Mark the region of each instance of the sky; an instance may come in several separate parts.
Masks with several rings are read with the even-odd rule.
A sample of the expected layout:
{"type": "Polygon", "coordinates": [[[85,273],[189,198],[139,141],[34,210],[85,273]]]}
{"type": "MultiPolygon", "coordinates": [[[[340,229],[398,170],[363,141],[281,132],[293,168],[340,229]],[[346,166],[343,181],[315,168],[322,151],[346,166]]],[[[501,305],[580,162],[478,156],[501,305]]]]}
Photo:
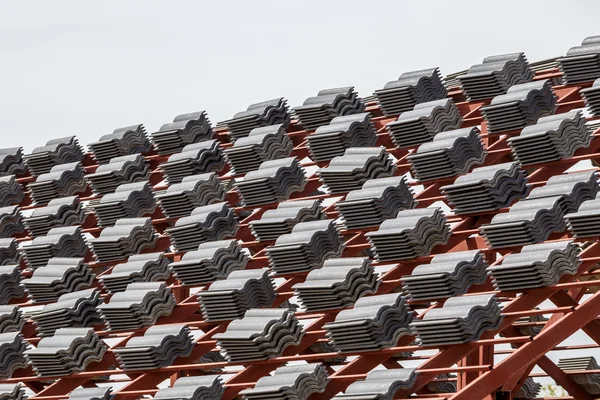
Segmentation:
{"type": "Polygon", "coordinates": [[[84,145],[120,127],[143,123],[151,133],[178,114],[205,109],[214,125],[253,103],[282,96],[294,107],[324,88],[353,85],[360,95],[367,96],[404,72],[437,66],[446,74],[463,70],[489,56],[523,50],[531,61],[562,55],[586,36],[600,33],[596,27],[600,1],[512,1],[492,2],[470,1],[310,1],[276,1],[104,1],[100,2],[54,1],[0,2],[0,127],[1,147],[23,146],[27,152],[53,138],[76,135],[84,145]]]}

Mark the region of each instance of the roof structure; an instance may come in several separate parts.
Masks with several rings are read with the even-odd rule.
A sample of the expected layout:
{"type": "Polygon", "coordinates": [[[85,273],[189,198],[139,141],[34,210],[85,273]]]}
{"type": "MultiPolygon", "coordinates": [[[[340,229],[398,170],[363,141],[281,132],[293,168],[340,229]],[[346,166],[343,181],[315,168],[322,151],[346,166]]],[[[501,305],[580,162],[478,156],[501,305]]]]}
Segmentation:
{"type": "Polygon", "coordinates": [[[523,53],[485,57],[483,62],[443,80],[438,68],[404,71],[372,96],[362,97],[350,87],[323,89],[300,105],[288,105],[285,97],[256,103],[213,128],[205,111],[182,114],[149,135],[142,124],[116,129],[83,149],[75,137],[54,138],[28,155],[18,148],[0,149],[0,302],[2,306],[0,360],[0,398],[50,400],[76,398],[117,400],[142,398],[187,399],[401,399],[504,400],[535,397],[541,386],[534,379],[547,376],[570,393],[565,399],[592,400],[600,391],[600,370],[595,359],[570,352],[600,347],[600,277],[593,271],[600,268],[600,199],[597,172],[600,161],[600,131],[597,123],[600,58],[600,36],[588,38],[561,57],[530,64],[523,53]],[[567,347],[560,343],[581,330],[595,343],[567,347]],[[563,352],[559,364],[549,359],[548,352],[563,352]]]}

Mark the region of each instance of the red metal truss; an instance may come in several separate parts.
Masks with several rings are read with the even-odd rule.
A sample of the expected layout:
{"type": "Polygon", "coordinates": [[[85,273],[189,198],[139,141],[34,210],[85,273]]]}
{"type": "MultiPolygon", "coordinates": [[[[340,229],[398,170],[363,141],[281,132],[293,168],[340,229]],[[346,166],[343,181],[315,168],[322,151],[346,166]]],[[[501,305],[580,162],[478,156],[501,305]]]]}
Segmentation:
{"type": "MultiPolygon", "coordinates": [[[[504,396],[516,393],[528,376],[541,376],[531,372],[536,365],[572,396],[567,398],[591,400],[592,396],[572,379],[572,374],[561,371],[546,354],[554,350],[568,351],[579,347],[559,346],[561,342],[581,329],[597,344],[583,348],[600,347],[600,292],[582,300],[590,287],[600,286],[600,282],[590,271],[600,262],[600,244],[594,240],[587,240],[588,244],[582,253],[582,263],[576,275],[563,277],[558,285],[528,290],[522,293],[494,291],[490,282],[472,287],[467,296],[475,293],[496,292],[503,303],[503,321],[498,331],[485,333],[480,340],[464,344],[439,347],[422,347],[413,345],[414,337],[403,337],[394,347],[375,352],[343,353],[355,358],[336,369],[325,361],[338,353],[315,353],[310,348],[314,343],[326,341],[323,325],[334,320],[338,310],[315,313],[297,312],[298,319],[310,321],[305,327],[306,333],[298,346],[288,348],[281,357],[250,363],[197,363],[202,355],[216,348],[215,334],[225,331],[227,324],[203,321],[195,295],[173,278],[168,282],[178,302],[171,316],[159,318],[158,324],[186,323],[193,329],[201,329],[204,334],[197,340],[191,356],[177,359],[174,365],[154,370],[127,372],[120,369],[112,350],[125,345],[130,338],[143,334],[144,329],[125,332],[104,331],[100,326],[96,331],[102,338],[118,339],[100,362],[91,364],[85,372],[62,377],[39,379],[30,368],[20,370],[0,383],[23,383],[36,393],[34,399],[45,400],[65,399],[74,388],[94,386],[98,376],[109,376],[109,381],[124,382],[118,375],[127,375],[126,383],[114,393],[117,399],[131,399],[153,395],[161,382],[181,376],[201,374],[204,369],[231,366],[244,366],[226,383],[225,400],[235,399],[241,390],[253,386],[256,380],[289,361],[301,360],[326,363],[331,380],[325,393],[311,396],[311,400],[329,399],[379,365],[389,368],[402,368],[402,359],[394,356],[401,352],[427,350],[438,350],[434,355],[409,357],[421,361],[415,386],[409,391],[399,391],[395,398],[446,398],[456,400],[495,399],[500,390],[504,396]],[[522,316],[552,314],[540,333],[534,337],[522,336],[513,324],[522,316]],[[426,385],[443,373],[457,373],[457,393],[439,396],[428,392],[426,385]],[[534,309],[548,299],[556,307],[542,310],[534,309]],[[514,350],[496,350],[499,344],[513,344],[514,350]],[[494,364],[494,354],[506,356],[500,363],[494,364]]],[[[449,222],[453,223],[452,234],[448,244],[436,247],[432,255],[471,249],[482,249],[490,264],[496,264],[519,248],[488,249],[477,228],[490,221],[500,210],[473,216],[449,216],[449,222]]],[[[512,161],[507,139],[520,132],[505,132],[500,135],[489,135],[479,109],[488,102],[465,102],[459,88],[450,92],[463,116],[465,127],[480,125],[488,153],[484,165],[512,161]]],[[[533,186],[542,185],[552,176],[563,173],[582,160],[600,160],[600,135],[596,133],[589,147],[578,151],[573,158],[528,168],[528,180],[533,186]]],[[[276,203],[255,207],[236,207],[238,212],[251,210],[251,214],[241,221],[237,237],[253,256],[247,268],[261,268],[269,266],[265,248],[273,242],[257,242],[250,233],[249,222],[259,219],[266,210],[276,207],[276,203]]],[[[396,159],[398,176],[410,172],[407,156],[415,149],[395,149],[384,125],[396,118],[384,117],[375,103],[367,105],[378,131],[378,145],[385,146],[396,159]]],[[[389,293],[401,287],[400,279],[432,256],[396,262],[382,275],[377,294],[389,293]]],[[[558,113],[585,107],[578,91],[587,85],[553,87],[558,99],[558,113]]],[[[453,182],[455,178],[427,181],[415,196],[421,208],[446,200],[439,189],[444,185],[453,182]]],[[[366,256],[370,247],[364,234],[367,230],[342,230],[345,241],[344,256],[366,256]]],[[[325,208],[328,218],[338,218],[334,204],[345,197],[340,195],[308,195],[322,185],[316,176],[311,176],[303,192],[295,194],[292,198],[331,199],[331,203],[325,208]]],[[[306,132],[293,122],[288,133],[294,144],[294,153],[305,166],[323,166],[307,159],[306,132]]],[[[305,281],[305,274],[283,275],[285,281],[277,287],[276,306],[293,297],[293,284],[305,281]]],[[[151,181],[157,190],[164,189],[162,172],[156,167],[167,158],[153,154],[146,157],[152,169],[151,181]]],[[[158,233],[174,223],[158,211],[152,218],[158,233]]],[[[30,344],[36,345],[39,339],[30,320],[23,329],[23,335],[30,344]]],[[[101,231],[93,217],[88,217],[83,226],[85,232],[97,237],[101,231]]],[[[429,305],[414,303],[413,307],[421,317],[430,310],[443,305],[443,300],[429,305]]],[[[163,234],[154,248],[146,251],[170,251],[169,239],[163,234]]],[[[561,77],[559,70],[538,71],[535,80],[561,77]]],[[[230,146],[228,131],[219,129],[217,136],[224,148],[230,146]]],[[[97,168],[89,154],[83,161],[88,174],[97,168]]],[[[550,236],[552,241],[572,239],[567,231],[550,236]]],[[[232,204],[237,204],[240,195],[231,189],[226,198],[232,204]]],[[[21,205],[23,209],[34,208],[27,195],[21,205]]],[[[93,269],[108,266],[93,261],[90,253],[88,259],[93,269]]],[[[227,170],[219,177],[225,181],[235,177],[227,170]]],[[[26,175],[18,180],[25,185],[35,179],[26,175]]],[[[178,261],[183,253],[166,253],[168,257],[178,261]]],[[[91,192],[82,193],[82,200],[95,200],[91,192]]],[[[31,304],[25,298],[16,300],[15,304],[26,306],[31,304]]],[[[98,276],[108,273],[115,264],[110,264],[106,271],[98,272],[98,276]]],[[[24,236],[17,239],[23,242],[31,239],[24,236]]],[[[376,268],[383,265],[373,261],[376,268]]],[[[104,291],[103,298],[111,297],[104,291]]]]}

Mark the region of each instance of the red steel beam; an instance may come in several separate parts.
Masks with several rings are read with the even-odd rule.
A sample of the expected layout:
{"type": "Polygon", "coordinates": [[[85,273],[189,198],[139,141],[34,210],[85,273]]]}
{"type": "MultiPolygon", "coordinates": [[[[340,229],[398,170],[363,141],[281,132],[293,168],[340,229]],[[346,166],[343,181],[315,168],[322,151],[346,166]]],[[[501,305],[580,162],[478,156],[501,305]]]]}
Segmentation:
{"type": "MultiPolygon", "coordinates": [[[[437,368],[450,366],[477,349],[480,345],[472,343],[466,343],[468,344],[456,345],[448,349],[442,349],[436,354],[422,364],[418,369],[437,368]]],[[[533,289],[528,291],[509,303],[503,310],[508,313],[518,311],[531,310],[562,288],[556,287],[545,287],[547,288],[533,289]]],[[[414,390],[424,386],[436,377],[435,376],[426,374],[419,374],[413,387],[414,390]]],[[[582,252],[582,255],[589,256],[598,256],[600,253],[600,244],[594,243],[582,252]]],[[[501,332],[519,317],[517,316],[506,316],[497,332],[501,332]]],[[[594,263],[582,263],[577,275],[581,274],[591,267],[594,263]]],[[[401,390],[398,395],[408,397],[413,391],[401,390]]],[[[563,276],[561,282],[567,282],[573,279],[573,276],[563,276]]],[[[513,366],[513,371],[518,371],[526,362],[518,366],[513,366]]],[[[483,335],[484,339],[489,337],[494,334],[488,332],[483,335]]],[[[488,394],[496,390],[496,387],[489,390],[488,394]]]]}
{"type": "Polygon", "coordinates": [[[471,400],[483,398],[496,388],[500,387],[506,380],[510,378],[516,369],[523,365],[527,365],[573,334],[582,327],[594,320],[598,314],[598,310],[600,306],[600,291],[576,307],[574,311],[564,316],[554,324],[541,332],[529,343],[525,344],[495,366],[493,370],[485,373],[458,393],[450,397],[451,400],[471,400]]]}
{"type": "MultiPolygon", "coordinates": [[[[565,388],[570,388],[570,393],[576,393],[584,390],[563,374],[559,374],[553,366],[555,364],[550,365],[551,361],[546,356],[542,356],[538,363],[548,374],[552,376],[555,381],[565,388]],[[539,363],[541,359],[542,364],[539,363]]],[[[521,371],[513,375],[503,387],[503,390],[510,391],[515,394],[525,381],[536,364],[533,363],[521,371]]],[[[564,307],[557,307],[556,309],[560,308],[565,309],[565,313],[570,312],[572,312],[581,299],[586,290],[584,287],[569,290],[568,292],[560,291],[550,298],[556,297],[563,292],[572,302],[570,306],[564,307]]],[[[542,330],[546,329],[558,321],[565,314],[563,313],[556,313],[551,316],[547,322],[542,328],[542,330]]],[[[504,331],[503,334],[509,336],[514,336],[519,333],[513,326],[504,331]]],[[[519,347],[518,343],[516,346],[519,347]]]]}
{"type": "MultiPolygon", "coordinates": [[[[482,340],[464,345],[456,346],[459,350],[441,349],[440,353],[432,357],[419,368],[422,373],[419,377],[421,385],[430,376],[449,370],[449,366],[443,365],[454,360],[467,357],[472,363],[485,364],[485,357],[489,357],[489,352],[483,352],[479,349],[483,347],[493,347],[494,342],[485,342],[492,334],[487,334],[482,340]],[[478,350],[479,357],[468,357],[474,350],[478,350]],[[422,376],[427,377],[421,380],[422,376]],[[436,367],[437,363],[441,365],[436,367]]],[[[380,363],[389,364],[393,348],[388,351],[383,351],[375,354],[361,355],[332,375],[332,382],[348,382],[350,378],[357,379],[357,374],[351,371],[362,371],[367,372],[380,363]],[[376,363],[377,359],[381,361],[376,363]]],[[[600,147],[600,141],[594,140],[597,146],[580,151],[575,158],[554,163],[541,167],[535,166],[536,170],[533,175],[535,179],[542,179],[546,174],[550,176],[565,170],[580,160],[600,157],[596,152],[600,147]]],[[[540,290],[532,290],[533,294],[527,293],[512,301],[507,308],[507,320],[516,320],[518,312],[523,312],[533,304],[537,305],[553,293],[553,289],[561,290],[560,285],[555,288],[548,288],[540,290]]],[[[172,368],[166,368],[156,372],[147,372],[138,376],[125,387],[141,387],[140,392],[150,387],[155,387],[160,377],[165,376],[167,380],[177,369],[189,366],[198,366],[198,364],[186,364],[190,358],[178,360],[172,368]]],[[[455,234],[448,246],[438,246],[434,253],[445,251],[455,251],[473,246],[481,246],[481,241],[467,239],[477,219],[467,219],[462,222],[460,234],[455,234]]],[[[99,371],[98,366],[89,368],[89,372],[60,379],[38,394],[42,397],[50,393],[58,392],[67,393],[75,382],[82,382],[87,385],[88,380],[94,376],[94,372],[99,371]]],[[[490,153],[485,161],[486,165],[510,159],[506,146],[506,135],[498,140],[486,136],[486,140],[490,140],[489,149],[490,153]]],[[[582,104],[577,94],[579,87],[560,87],[555,89],[562,108],[571,108],[582,104]]],[[[439,189],[446,181],[450,183],[454,179],[449,179],[442,182],[438,181],[427,183],[424,191],[417,196],[422,199],[421,207],[430,203],[444,199],[434,199],[440,195],[439,189]]],[[[244,374],[240,373],[238,380],[245,376],[260,377],[277,366],[279,361],[284,361],[285,357],[267,362],[260,362],[252,365],[245,369],[251,371],[244,374]]],[[[482,104],[473,104],[465,103],[459,106],[464,115],[470,119],[468,123],[473,124],[477,121],[481,122],[479,110],[482,104]]],[[[490,372],[481,372],[482,365],[467,365],[459,373],[476,374],[481,376],[472,375],[468,381],[476,382],[488,376],[490,372]]],[[[400,276],[398,272],[408,270],[407,268],[401,269],[399,264],[389,276],[385,290],[391,290],[401,284],[393,279],[400,276]]],[[[207,340],[199,340],[194,352],[195,355],[212,349],[213,341],[207,340]]],[[[290,136],[294,139],[297,146],[304,141],[308,133],[304,131],[298,131],[293,125],[290,136]]],[[[399,173],[407,172],[411,167],[407,164],[402,164],[406,159],[408,152],[405,150],[394,154],[399,155],[399,173]]],[[[315,334],[307,334],[306,339],[302,344],[309,346],[319,338],[317,331],[312,330],[315,334]]],[[[173,318],[182,321],[188,320],[189,316],[183,310],[191,310],[195,307],[181,307],[181,302],[177,312],[182,314],[181,318],[173,318]]],[[[136,391],[124,388],[118,392],[118,397],[129,397],[129,393],[136,391]]],[[[216,331],[224,328],[221,324],[208,333],[204,338],[209,339],[216,331]]],[[[586,287],[590,284],[577,284],[570,286],[562,286],[570,289],[586,287]]],[[[336,312],[327,312],[318,321],[328,318],[333,318],[336,312]]],[[[385,118],[377,117],[379,130],[383,131],[382,126],[385,122],[385,118]]],[[[298,348],[290,348],[286,354],[290,354],[287,358],[293,357],[298,348]]],[[[271,205],[265,205],[252,215],[255,215],[265,211],[271,205]]],[[[401,341],[395,349],[411,348],[401,341]]],[[[186,296],[185,290],[176,296],[180,299],[186,296]]],[[[381,140],[389,140],[389,135],[380,135],[381,140]]],[[[467,383],[465,390],[470,390],[472,383],[467,383]]],[[[234,394],[235,390],[228,390],[228,397],[234,394]]],[[[415,266],[417,261],[412,261],[405,264],[415,266]]],[[[355,236],[349,242],[355,242],[360,238],[355,236]]],[[[353,251],[359,251],[360,246],[349,249],[353,251]]],[[[134,332],[125,337],[131,337],[140,333],[134,332]]],[[[566,317],[580,310],[576,308],[574,312],[565,316],[566,317]]],[[[488,392],[484,397],[489,397],[492,392],[488,392]]],[[[318,324],[310,328],[318,329],[318,324]]],[[[297,359],[309,359],[302,356],[297,359]]],[[[502,325],[507,328],[510,323],[502,325]]],[[[290,284],[285,289],[289,290],[290,284]]],[[[181,288],[173,288],[178,291],[181,288]]],[[[590,321],[593,327],[594,321],[590,321]]],[[[237,385],[234,381],[231,385],[237,385]]],[[[227,138],[222,135],[218,137],[227,138]]],[[[127,342],[125,338],[122,343],[127,342]]],[[[485,130],[485,123],[482,129],[485,130]]],[[[409,340],[408,336],[405,340],[409,340]]]]}
{"type": "MultiPolygon", "coordinates": [[[[517,392],[520,387],[525,381],[536,364],[540,366],[554,381],[570,393],[577,396],[583,400],[593,400],[593,397],[589,395],[586,391],[569,376],[556,366],[547,356],[543,355],[534,362],[530,363],[525,369],[526,373],[522,373],[523,369],[518,372],[513,374],[502,387],[502,390],[511,391],[513,394],[517,392]]],[[[509,337],[521,335],[515,327],[509,327],[502,332],[509,337]]],[[[521,346],[524,344],[514,344],[517,346],[521,346]]]]}

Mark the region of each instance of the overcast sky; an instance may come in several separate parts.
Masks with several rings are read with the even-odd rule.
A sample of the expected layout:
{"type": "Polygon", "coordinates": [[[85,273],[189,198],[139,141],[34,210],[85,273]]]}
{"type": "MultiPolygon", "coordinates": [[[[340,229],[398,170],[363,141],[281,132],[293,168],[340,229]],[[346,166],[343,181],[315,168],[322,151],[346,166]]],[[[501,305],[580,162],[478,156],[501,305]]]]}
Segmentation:
{"type": "Polygon", "coordinates": [[[521,51],[532,61],[563,54],[586,36],[600,33],[597,24],[600,1],[503,1],[494,3],[478,1],[347,1],[211,1],[104,1],[100,2],[54,1],[3,2],[0,6],[0,80],[0,123],[3,147],[22,145],[28,151],[52,138],[76,134],[84,145],[119,127],[143,122],[150,133],[180,113],[205,109],[213,123],[226,119],[254,102],[284,96],[292,107],[323,88],[354,85],[361,95],[368,95],[403,72],[436,66],[445,74],[465,69],[489,55],[521,51]]]}

